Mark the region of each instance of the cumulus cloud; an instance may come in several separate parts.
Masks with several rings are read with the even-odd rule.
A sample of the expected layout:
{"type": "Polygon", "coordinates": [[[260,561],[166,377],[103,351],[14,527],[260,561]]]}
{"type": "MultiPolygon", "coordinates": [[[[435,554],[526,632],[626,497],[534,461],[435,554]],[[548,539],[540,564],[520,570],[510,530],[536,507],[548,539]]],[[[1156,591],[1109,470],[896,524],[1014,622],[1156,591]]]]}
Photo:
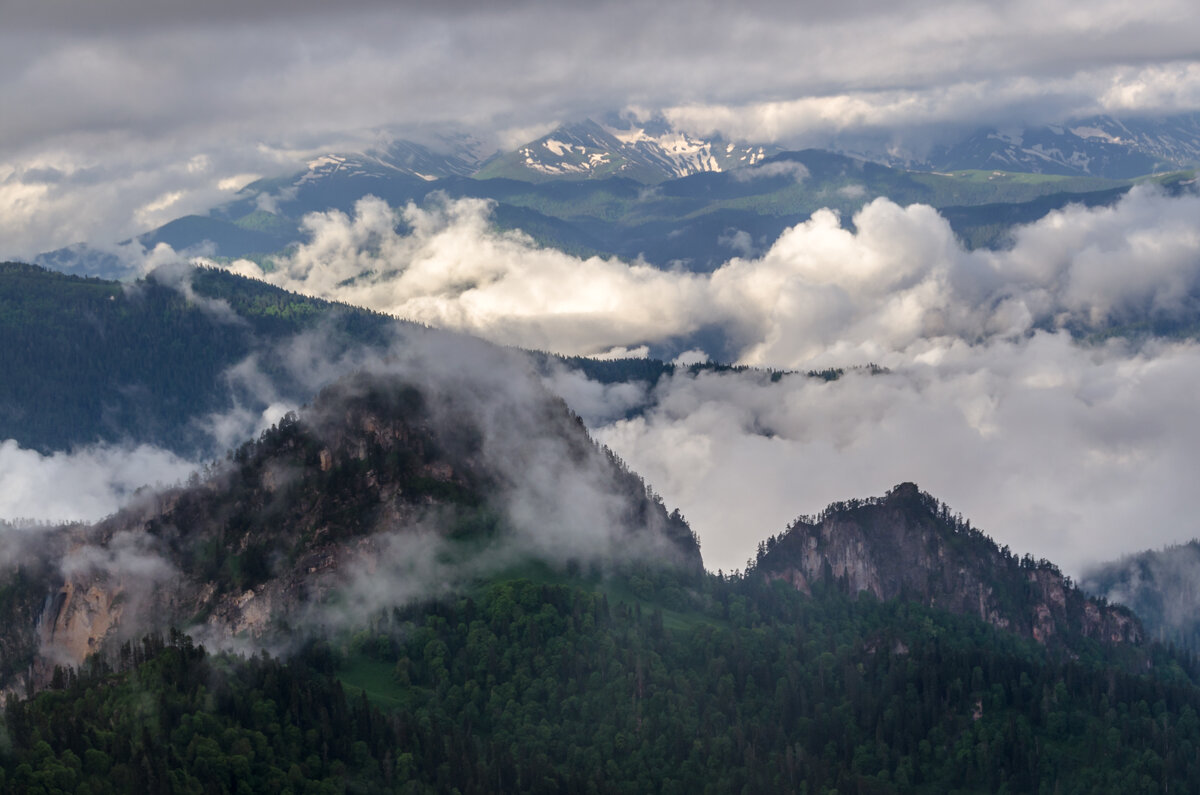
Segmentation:
{"type": "Polygon", "coordinates": [[[638,263],[595,257],[583,260],[536,246],[531,238],[519,232],[496,232],[489,224],[490,203],[474,199],[446,201],[426,209],[411,205],[397,213],[380,199],[368,197],[358,201],[353,219],[338,211],[310,214],[302,222],[310,239],[291,256],[278,261],[272,273],[264,273],[254,262],[238,261],[231,267],[237,272],[314,295],[330,297],[432,325],[477,333],[497,342],[539,349],[595,354],[621,347],[633,348],[665,333],[688,333],[702,322],[686,313],[705,300],[700,279],[638,263]]]}
{"type": "Polygon", "coordinates": [[[1037,327],[1092,326],[1181,315],[1196,302],[1200,265],[1200,196],[1169,197],[1152,187],[1139,187],[1114,206],[1089,209],[1073,205],[1017,230],[1011,250],[968,252],[957,242],[946,220],[928,205],[899,206],[882,197],[856,213],[851,231],[833,211],[823,210],[785,232],[758,258],[735,257],[710,274],[668,271],[612,258],[583,259],[538,246],[523,233],[495,231],[488,222],[489,203],[468,198],[394,210],[373,196],[359,201],[353,218],[336,211],[309,215],[303,222],[310,240],[268,274],[248,260],[235,263],[233,269],[292,290],[369,307],[432,325],[466,331],[500,343],[572,354],[601,354],[611,351],[693,349],[699,333],[719,337],[724,354],[740,363],[781,368],[823,367],[879,361],[926,345],[933,357],[941,339],[976,341],[1022,336],[1037,327]]]}
{"type": "Polygon", "coordinates": [[[726,232],[719,236],[717,241],[718,245],[726,247],[738,254],[745,257],[752,257],[756,252],[753,239],[749,233],[743,230],[728,229],[726,232]]]}
{"type": "Polygon", "coordinates": [[[1171,197],[1145,186],[1109,208],[1067,207],[1016,231],[1009,250],[967,252],[934,209],[875,200],[855,216],[852,230],[828,211],[788,230],[759,258],[734,258],[710,275],[648,270],[636,263],[572,257],[535,246],[522,235],[491,230],[485,203],[461,202],[397,211],[368,199],[352,217],[324,214],[308,219],[312,240],[271,276],[279,283],[508,342],[580,354],[676,340],[681,364],[702,359],[707,351],[683,345],[701,330],[719,329],[739,362],[800,370],[876,362],[888,372],[851,371],[834,383],[792,374],[776,382],[759,372],[678,374],[651,388],[645,384],[601,384],[569,371],[554,371],[547,380],[609,445],[687,515],[702,538],[709,568],[740,567],[760,539],[833,500],[881,493],[895,483],[913,479],[1015,550],[1055,559],[1070,570],[1132,549],[1191,537],[1187,485],[1198,476],[1191,455],[1200,436],[1188,398],[1200,384],[1200,346],[1187,342],[1081,344],[1063,329],[1193,317],[1200,276],[1200,197],[1171,197]]]}
{"type": "Polygon", "coordinates": [[[562,397],[575,412],[588,419],[589,423],[608,422],[621,418],[640,409],[646,403],[648,383],[637,381],[602,383],[591,380],[577,370],[559,366],[550,368],[550,373],[545,376],[547,387],[554,393],[562,397]]]}

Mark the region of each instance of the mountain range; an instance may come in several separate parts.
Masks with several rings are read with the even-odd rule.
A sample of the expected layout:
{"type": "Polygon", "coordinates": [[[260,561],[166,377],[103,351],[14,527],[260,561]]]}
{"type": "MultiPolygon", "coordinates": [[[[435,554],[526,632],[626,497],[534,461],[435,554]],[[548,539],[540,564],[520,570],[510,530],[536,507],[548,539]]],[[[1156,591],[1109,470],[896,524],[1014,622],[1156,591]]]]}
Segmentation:
{"type": "Polygon", "coordinates": [[[757,165],[766,157],[779,151],[778,147],[726,141],[720,137],[698,138],[673,128],[661,118],[647,123],[617,117],[609,119],[612,125],[603,125],[590,119],[561,127],[508,153],[500,153],[485,163],[474,175],[479,179],[506,178],[539,181],[550,179],[590,179],[620,176],[648,185],[697,173],[730,171],[757,165]]]}
{"type": "MultiPolygon", "coordinates": [[[[644,359],[597,360],[515,350],[362,309],[290,293],[219,268],[175,264],[142,274],[111,250],[81,246],[46,254],[39,265],[0,263],[0,452],[50,458],[94,449],[154,447],[204,463],[182,482],[141,488],[98,522],[0,522],[0,790],[18,792],[1082,792],[1192,791],[1200,774],[1200,660],[1196,655],[1195,543],[1098,566],[1076,584],[1053,563],[1003,547],[914,482],[836,503],[782,527],[736,527],[762,543],[743,571],[706,572],[699,537],[623,459],[598,443],[550,384],[573,378],[622,395],[618,411],[633,421],[653,407],[660,381],[746,368],[644,359]]],[[[1177,194],[1193,191],[1200,118],[1076,121],[1066,126],[976,133],[908,161],[886,152],[793,151],[684,134],[664,122],[615,116],[563,126],[511,151],[488,156],[467,136],[319,156],[294,175],[256,181],[210,213],[176,219],[133,242],[205,255],[217,266],[248,257],[268,268],[303,242],[306,214],[352,210],[365,195],[395,207],[484,198],[496,229],[521,230],[543,246],[704,274],[732,256],[756,257],[786,228],[830,207],[851,227],[854,213],[876,197],[935,206],[966,246],[1004,248],[1011,228],[1069,204],[1109,205],[1146,178],[1177,194]]],[[[1195,334],[1193,305],[1175,326],[1069,328],[1058,340],[1195,334]]],[[[833,366],[806,375],[822,388],[847,372],[833,366]]],[[[784,373],[750,371],[771,385],[784,373]]],[[[888,371],[869,364],[863,380],[888,371]]]]}
{"type": "Polygon", "coordinates": [[[1193,168],[1200,160],[1200,118],[1193,114],[1158,119],[1144,118],[1118,119],[1108,116],[1088,117],[1064,124],[1007,130],[989,129],[977,131],[963,140],[935,147],[922,164],[934,170],[952,170],[968,168],[1069,175],[1092,175],[1120,179],[1155,172],[1193,168]]]}
{"type": "MultiPolygon", "coordinates": [[[[12,608],[33,621],[9,620],[14,629],[25,626],[23,660],[33,653],[33,627],[42,627],[41,641],[78,663],[101,645],[122,614],[135,617],[119,637],[196,622],[223,638],[268,636],[267,623],[296,613],[307,598],[348,584],[319,584],[308,577],[362,553],[380,558],[378,532],[427,525],[446,537],[468,537],[492,556],[491,540],[511,531],[513,510],[553,519],[556,495],[573,494],[587,502],[585,514],[614,510],[591,550],[575,551],[548,537],[538,542],[557,561],[574,555],[612,561],[632,544],[610,534],[633,531],[664,539],[693,573],[700,572],[699,551],[681,516],[667,516],[639,479],[608,453],[598,451],[566,408],[544,391],[538,372],[550,366],[575,367],[603,382],[660,378],[668,366],[656,362],[528,359],[464,339],[345,307],[307,299],[214,269],[162,275],[129,287],[11,264],[4,266],[6,305],[0,307],[14,334],[29,332],[27,351],[34,361],[58,361],[84,337],[101,343],[83,356],[97,364],[94,376],[32,377],[31,364],[9,361],[10,385],[42,385],[60,397],[53,401],[15,390],[3,402],[28,408],[10,417],[5,436],[47,450],[100,440],[154,442],[192,451],[207,416],[238,410],[238,395],[217,389],[221,370],[247,368],[245,362],[293,359],[288,350],[317,330],[329,358],[347,357],[341,381],[318,388],[287,368],[263,367],[254,378],[273,382],[276,396],[312,406],[237,449],[202,480],[152,496],[94,527],[71,527],[46,536],[36,561],[23,563],[27,597],[31,570],[54,579],[53,557],[71,549],[86,562],[64,568],[67,580],[12,608]],[[132,389],[125,366],[106,353],[114,340],[134,339],[139,361],[156,360],[158,343],[182,337],[206,355],[162,352],[164,366],[151,368],[162,381],[132,389]],[[138,559],[140,578],[155,571],[173,573],[171,595],[151,612],[111,567],[124,556],[138,559]],[[445,372],[438,360],[474,362],[467,372],[445,372]],[[60,438],[40,430],[65,425],[77,435],[60,438]],[[552,485],[526,482],[535,471],[546,471],[552,485]],[[65,323],[86,316],[93,335],[65,323]],[[74,394],[95,400],[71,409],[74,394]],[[156,399],[130,401],[140,390],[156,399]],[[122,402],[124,414],[104,405],[122,402]]],[[[850,597],[865,591],[878,600],[908,599],[966,615],[1057,648],[1089,640],[1141,645],[1144,631],[1132,614],[1088,601],[1055,567],[1002,550],[932,497],[905,483],[882,499],[832,505],[819,517],[801,517],[784,534],[766,539],[751,571],[810,594],[816,582],[836,582],[850,597]]],[[[250,417],[266,408],[250,403],[250,417]]]]}
{"type": "MultiPolygon", "coordinates": [[[[599,121],[588,119],[559,126],[549,133],[509,150],[480,158],[477,142],[471,149],[456,141],[443,144],[441,154],[428,146],[402,141],[371,155],[384,168],[428,179],[447,176],[502,177],[534,182],[555,179],[592,179],[621,176],[646,184],[707,172],[730,172],[758,164],[786,148],[767,142],[725,140],[721,135],[700,136],[678,129],[661,116],[643,119],[627,114],[608,114],[599,121]]],[[[1152,173],[1185,170],[1200,164],[1200,118],[1195,113],[1155,118],[1092,116],[1046,125],[983,128],[957,135],[948,129],[940,135],[944,140],[919,154],[898,155],[896,146],[841,146],[835,137],[820,147],[829,151],[907,169],[936,172],[977,170],[1128,179],[1152,173]]],[[[371,170],[361,159],[350,167],[371,170]]]]}
{"type": "MultiPolygon", "coordinates": [[[[223,791],[646,791],[650,790],[853,791],[1108,791],[1189,787],[1200,761],[1183,749],[1200,746],[1200,668],[1192,654],[1152,642],[1158,633],[1127,609],[1085,595],[1053,565],[1002,548],[915,484],[901,483],[882,496],[836,503],[766,539],[744,573],[707,573],[691,528],[545,388],[540,368],[576,366],[610,383],[662,377],[663,362],[533,359],[457,335],[295,295],[218,270],[169,270],[125,285],[7,264],[0,314],[35,356],[6,365],[28,389],[60,369],[49,393],[11,391],[3,402],[43,421],[9,423],[14,435],[88,427],[62,413],[71,404],[108,438],[185,438],[197,417],[262,408],[221,402],[238,386],[213,374],[237,373],[262,392],[307,403],[177,485],[139,492],[120,511],[94,524],[5,524],[0,530],[0,675],[8,692],[0,748],[0,788],[18,792],[223,791]],[[125,354],[161,364],[140,370],[143,387],[120,393],[125,354]],[[65,363],[91,361],[90,379],[71,379],[65,363]]],[[[49,451],[73,443],[43,435],[49,451]]]]}
{"type": "Polygon", "coordinates": [[[0,583],[0,659],[8,690],[0,784],[29,792],[43,778],[90,791],[169,791],[168,781],[195,788],[267,790],[307,782],[367,791],[554,790],[596,782],[597,791],[700,785],[701,781],[770,790],[831,786],[898,791],[1066,784],[1105,789],[1154,775],[1183,787],[1195,764],[1189,756],[1153,754],[1155,743],[1175,749],[1200,733],[1189,717],[1200,703],[1196,663],[1145,643],[1133,614],[1085,598],[1049,564],[1019,562],[909,483],[878,499],[837,504],[768,541],[754,567],[736,576],[703,574],[695,538],[619,461],[595,446],[565,409],[547,394],[459,378],[441,386],[427,370],[402,374],[358,374],[329,387],[299,416],[290,416],[189,485],[147,496],[93,527],[8,528],[3,536],[7,573],[0,583]],[[1085,762],[1080,750],[1106,738],[1112,757],[1085,762]],[[963,760],[987,738],[987,756],[963,760]],[[579,521],[598,521],[590,542],[579,521]],[[916,556],[896,562],[897,544],[916,556]]]}
{"type": "MultiPolygon", "coordinates": [[[[899,156],[886,150],[784,151],[778,146],[693,137],[660,119],[643,122],[615,115],[563,126],[514,150],[483,157],[479,142],[461,135],[426,144],[400,139],[362,153],[329,153],[313,159],[298,173],[252,182],[231,201],[203,215],[184,216],[139,236],[136,243],[147,250],[164,243],[180,254],[264,261],[305,239],[300,220],[310,212],[351,211],[357,199],[373,194],[396,206],[426,202],[431,195],[492,200],[494,221],[500,229],[521,229],[542,244],[576,254],[639,258],[663,268],[681,264],[693,270],[711,270],[732,256],[761,251],[785,229],[825,206],[840,211],[847,220],[868,201],[883,195],[899,203],[928,203],[942,211],[963,242],[970,247],[1003,247],[1014,224],[1029,223],[1071,202],[1112,203],[1137,179],[1190,169],[1200,157],[1200,119],[1190,116],[1160,120],[1092,118],[1067,126],[1001,131],[985,130],[918,156],[899,156]],[[744,241],[736,250],[728,241],[744,241]]],[[[128,279],[135,262],[110,248],[79,244],[39,255],[36,263],[68,272],[128,279]]],[[[1164,177],[1172,184],[1188,181],[1186,175],[1164,177]]]]}

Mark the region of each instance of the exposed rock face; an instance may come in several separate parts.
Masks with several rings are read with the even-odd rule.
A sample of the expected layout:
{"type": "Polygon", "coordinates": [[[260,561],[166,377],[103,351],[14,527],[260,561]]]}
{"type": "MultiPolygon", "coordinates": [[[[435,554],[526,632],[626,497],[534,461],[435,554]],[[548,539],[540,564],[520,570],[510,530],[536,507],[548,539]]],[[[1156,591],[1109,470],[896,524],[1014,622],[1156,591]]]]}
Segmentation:
{"type": "MultiPolygon", "coordinates": [[[[642,481],[594,444],[563,404],[547,393],[537,394],[535,406],[495,412],[502,419],[481,418],[472,406],[450,400],[434,406],[423,391],[397,378],[359,375],[327,388],[301,418],[289,417],[235,454],[203,482],[154,495],[94,526],[64,529],[52,534],[57,551],[22,588],[31,604],[15,604],[0,620],[0,648],[13,647],[13,659],[31,659],[33,681],[46,681],[56,664],[79,664],[87,655],[148,631],[180,627],[207,643],[283,638],[289,626],[316,622],[331,596],[354,593],[363,610],[398,603],[433,587],[451,538],[461,541],[462,555],[496,556],[502,564],[518,555],[546,553],[558,527],[546,530],[540,547],[518,533],[511,503],[519,499],[529,502],[587,482],[592,503],[608,510],[598,521],[610,543],[700,572],[699,549],[688,526],[650,497],[642,481]],[[555,456],[537,491],[528,487],[531,465],[549,450],[555,456]],[[512,421],[521,427],[493,429],[487,423],[512,421]]],[[[583,554],[564,536],[562,562],[583,554]]],[[[468,571],[486,571],[489,560],[475,560],[468,571]]],[[[526,518],[548,515],[528,508],[526,518]]]]}
{"type": "Polygon", "coordinates": [[[784,580],[806,593],[816,581],[834,581],[853,595],[866,590],[880,599],[906,598],[961,614],[975,615],[996,626],[1035,639],[1044,644],[1067,645],[1079,635],[1106,643],[1140,643],[1144,639],[1141,624],[1129,610],[1089,600],[1050,563],[1017,558],[959,519],[950,516],[945,506],[910,483],[897,486],[881,499],[835,504],[814,520],[798,520],[786,533],[764,546],[756,568],[769,578],[784,580]]]}
{"type": "Polygon", "coordinates": [[[68,580],[54,597],[43,614],[43,645],[50,645],[61,651],[67,660],[82,660],[89,654],[98,650],[98,644],[119,621],[122,613],[120,600],[123,590],[120,585],[94,582],[85,590],[73,580],[68,580]]]}

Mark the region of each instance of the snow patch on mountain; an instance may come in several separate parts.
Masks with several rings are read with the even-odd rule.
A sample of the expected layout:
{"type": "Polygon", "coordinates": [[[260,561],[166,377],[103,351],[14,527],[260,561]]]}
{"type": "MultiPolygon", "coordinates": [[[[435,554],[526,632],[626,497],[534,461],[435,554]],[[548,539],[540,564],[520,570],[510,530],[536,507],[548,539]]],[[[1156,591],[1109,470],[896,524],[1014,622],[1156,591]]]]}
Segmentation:
{"type": "Polygon", "coordinates": [[[1112,143],[1123,143],[1122,139],[1098,127],[1083,125],[1073,127],[1069,128],[1071,133],[1083,139],[1095,139],[1112,143]]]}
{"type": "Polygon", "coordinates": [[[542,138],[523,145],[507,156],[502,156],[482,169],[479,176],[486,177],[504,176],[517,178],[575,176],[580,178],[622,176],[650,184],[699,173],[725,171],[755,164],[776,151],[762,146],[726,141],[720,138],[701,138],[673,128],[662,120],[639,121],[616,116],[602,124],[590,119],[558,128],[542,138]]]}

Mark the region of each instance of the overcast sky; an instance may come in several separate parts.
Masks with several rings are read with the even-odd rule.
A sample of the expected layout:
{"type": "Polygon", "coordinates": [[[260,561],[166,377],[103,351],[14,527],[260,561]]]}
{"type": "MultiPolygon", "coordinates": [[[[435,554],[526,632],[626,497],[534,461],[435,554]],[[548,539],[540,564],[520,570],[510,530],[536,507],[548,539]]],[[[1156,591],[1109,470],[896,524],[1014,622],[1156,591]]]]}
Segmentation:
{"type": "Polygon", "coordinates": [[[1017,0],[1006,2],[893,1],[708,3],[677,0],[656,3],[442,2],[163,2],[159,0],[2,0],[0,12],[0,256],[23,256],[79,241],[106,243],[212,205],[254,176],[291,170],[307,152],[367,146],[383,128],[460,125],[494,144],[514,144],[560,121],[627,107],[662,113],[692,129],[755,139],[817,143],[830,134],[879,129],[918,140],[932,125],[1035,122],[1097,112],[1156,113],[1200,108],[1200,16],[1188,0],[1017,0]]]}

